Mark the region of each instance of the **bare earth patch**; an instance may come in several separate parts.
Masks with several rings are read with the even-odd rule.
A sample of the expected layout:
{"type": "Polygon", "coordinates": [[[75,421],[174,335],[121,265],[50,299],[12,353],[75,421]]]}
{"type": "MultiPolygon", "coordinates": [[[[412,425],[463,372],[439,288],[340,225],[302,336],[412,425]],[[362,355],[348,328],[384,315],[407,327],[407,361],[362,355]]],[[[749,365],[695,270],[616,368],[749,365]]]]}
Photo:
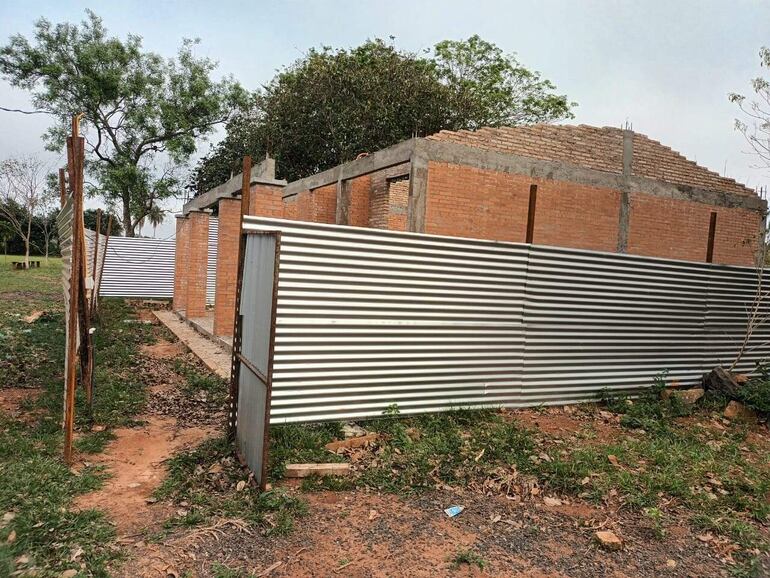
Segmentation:
{"type": "Polygon", "coordinates": [[[186,353],[187,349],[181,342],[169,342],[164,340],[160,340],[156,343],[151,345],[142,345],[140,348],[141,353],[155,359],[172,359],[177,357],[186,353]]]}
{"type": "Polygon", "coordinates": [[[10,417],[31,423],[36,417],[32,414],[26,417],[30,419],[25,419],[24,412],[21,408],[22,404],[28,400],[32,401],[38,398],[41,392],[39,389],[22,388],[14,387],[0,388],[0,411],[9,415],[10,417]]]}
{"type": "Polygon", "coordinates": [[[179,428],[174,419],[153,416],[148,418],[145,426],[138,428],[121,428],[113,431],[117,438],[109,444],[105,452],[93,458],[86,458],[89,462],[106,465],[111,476],[99,491],[79,496],[74,505],[81,509],[93,508],[105,511],[115,524],[120,538],[153,526],[162,521],[166,515],[159,515],[154,504],[148,504],[148,500],[165,477],[164,461],[177,451],[197,444],[210,434],[209,430],[200,427],[179,428]]]}
{"type": "Polygon", "coordinates": [[[178,534],[160,544],[142,544],[133,554],[137,557],[123,568],[124,576],[147,578],[172,573],[194,577],[212,577],[215,563],[257,575],[272,567],[267,576],[285,577],[347,576],[363,577],[494,576],[512,577],[677,576],[720,576],[725,569],[710,548],[688,532],[673,534],[665,540],[654,540],[644,520],[627,517],[618,522],[618,515],[577,503],[549,509],[536,502],[517,504],[496,496],[484,496],[469,492],[431,492],[415,499],[360,491],[324,492],[305,494],[311,510],[308,517],[297,521],[295,532],[286,537],[269,538],[235,524],[178,534]],[[612,529],[622,537],[625,545],[620,552],[607,552],[597,547],[592,535],[598,529],[612,529]],[[484,561],[484,572],[465,563],[454,569],[451,563],[457,552],[472,551],[484,561]],[[458,502],[467,508],[457,517],[449,520],[442,509],[458,502]]]}

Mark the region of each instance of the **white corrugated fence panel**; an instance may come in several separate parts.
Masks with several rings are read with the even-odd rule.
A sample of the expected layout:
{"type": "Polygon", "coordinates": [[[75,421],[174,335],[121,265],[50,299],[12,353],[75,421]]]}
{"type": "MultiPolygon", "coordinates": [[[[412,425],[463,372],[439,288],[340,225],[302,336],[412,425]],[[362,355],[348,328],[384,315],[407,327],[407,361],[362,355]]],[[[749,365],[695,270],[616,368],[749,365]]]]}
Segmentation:
{"type": "MultiPolygon", "coordinates": [[[[650,385],[661,371],[684,384],[695,383],[706,370],[733,359],[745,328],[747,307],[756,292],[756,272],[751,269],[570,249],[247,217],[244,230],[281,230],[271,417],[273,423],[376,416],[393,403],[402,413],[431,412],[457,407],[510,406],[567,403],[595,399],[604,388],[632,392],[650,385]]],[[[770,327],[757,333],[739,369],[747,371],[769,354],[770,327]]],[[[271,299],[267,294],[242,295],[242,299],[271,299]]]]}

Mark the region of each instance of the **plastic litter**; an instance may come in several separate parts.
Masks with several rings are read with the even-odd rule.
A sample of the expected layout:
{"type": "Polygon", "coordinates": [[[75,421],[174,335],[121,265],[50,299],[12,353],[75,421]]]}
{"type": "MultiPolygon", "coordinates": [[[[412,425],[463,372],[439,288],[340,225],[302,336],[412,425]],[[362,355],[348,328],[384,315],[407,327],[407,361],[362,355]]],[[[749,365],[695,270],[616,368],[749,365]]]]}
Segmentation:
{"type": "Polygon", "coordinates": [[[449,518],[454,517],[458,515],[464,510],[464,506],[458,505],[454,505],[444,510],[444,511],[449,518]]]}

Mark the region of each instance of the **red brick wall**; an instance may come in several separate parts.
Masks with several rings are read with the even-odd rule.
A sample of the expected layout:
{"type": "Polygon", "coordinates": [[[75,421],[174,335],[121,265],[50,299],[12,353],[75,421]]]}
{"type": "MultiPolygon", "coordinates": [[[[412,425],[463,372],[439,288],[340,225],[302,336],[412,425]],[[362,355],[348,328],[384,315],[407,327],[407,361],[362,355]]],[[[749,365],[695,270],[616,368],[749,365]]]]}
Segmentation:
{"type": "Polygon", "coordinates": [[[207,280],[208,246],[209,213],[201,212],[192,212],[188,214],[189,226],[189,251],[186,265],[187,271],[187,301],[185,310],[187,318],[202,317],[206,314],[206,292],[207,280]]]}
{"type": "Polygon", "coordinates": [[[239,247],[241,204],[240,199],[234,198],[232,199],[221,199],[218,204],[219,212],[217,250],[217,265],[213,331],[215,335],[232,336],[233,332],[235,301],[235,293],[237,278],[237,258],[239,247]]]}
{"type": "Polygon", "coordinates": [[[276,218],[283,218],[284,214],[284,206],[282,198],[283,187],[280,186],[256,184],[251,187],[250,194],[250,202],[249,215],[276,218]]]}
{"type": "Polygon", "coordinates": [[[705,261],[707,248],[710,212],[717,211],[717,220],[713,261],[720,264],[753,265],[754,252],[760,223],[759,213],[737,208],[716,207],[684,200],[667,199],[651,195],[632,193],[630,197],[631,207],[629,223],[628,253],[693,261],[705,261]]]}
{"type": "Polygon", "coordinates": [[[319,223],[327,223],[334,224],[336,220],[337,188],[336,182],[313,190],[311,194],[312,206],[312,216],[310,220],[319,223]]]}
{"type": "Polygon", "coordinates": [[[186,309],[188,280],[187,275],[187,266],[189,251],[189,218],[176,218],[175,261],[174,292],[173,299],[173,310],[180,311],[186,309]]]}
{"type": "Polygon", "coordinates": [[[370,215],[370,193],[372,185],[372,180],[371,175],[363,175],[358,177],[351,179],[349,184],[350,190],[350,204],[348,213],[349,221],[349,225],[365,227],[368,226],[370,215]]]}
{"type": "Polygon", "coordinates": [[[523,242],[525,238],[530,179],[524,176],[501,173],[464,166],[430,161],[428,165],[428,177],[425,219],[425,233],[523,242]]]}
{"type": "Polygon", "coordinates": [[[559,246],[612,252],[617,250],[619,226],[620,195],[618,191],[566,182],[535,180],[529,179],[530,184],[538,184],[533,240],[535,244],[559,246]]]}
{"type": "Polygon", "coordinates": [[[404,178],[397,180],[389,181],[389,203],[388,230],[406,231],[408,228],[407,216],[408,210],[408,200],[410,181],[404,178]]]}

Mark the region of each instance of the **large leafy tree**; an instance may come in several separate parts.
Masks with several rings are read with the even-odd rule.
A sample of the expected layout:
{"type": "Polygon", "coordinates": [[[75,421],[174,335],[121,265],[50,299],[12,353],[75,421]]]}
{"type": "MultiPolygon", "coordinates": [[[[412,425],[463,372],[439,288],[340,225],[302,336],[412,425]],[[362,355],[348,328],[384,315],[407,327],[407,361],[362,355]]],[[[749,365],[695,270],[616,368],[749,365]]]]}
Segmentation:
{"type": "Polygon", "coordinates": [[[434,60],[439,78],[450,90],[451,129],[474,129],[486,126],[496,127],[549,122],[572,117],[570,110],[574,106],[565,95],[555,94],[555,84],[541,76],[539,72],[528,69],[519,62],[514,55],[507,55],[497,46],[475,35],[464,41],[442,41],[434,47],[434,60]]]}
{"type": "Polygon", "coordinates": [[[184,41],[175,59],[168,59],[144,50],[140,36],[129,35],[125,41],[109,36],[100,18],[88,10],[86,20],[79,25],[64,23],[54,25],[46,19],[37,20],[32,40],[16,34],[0,51],[0,74],[13,85],[30,90],[36,109],[53,115],[55,123],[45,136],[49,149],[62,151],[73,114],[84,114],[81,130],[87,141],[87,168],[98,184],[91,191],[120,206],[125,234],[133,237],[137,225],[165,199],[181,193],[176,169],[196,151],[196,141],[212,132],[217,124],[227,121],[235,109],[243,105],[245,93],[231,78],[215,81],[210,77],[217,64],[194,54],[195,41],[184,41]]]}
{"type": "Polygon", "coordinates": [[[281,176],[291,179],[302,177],[355,158],[360,153],[378,150],[414,136],[427,135],[443,129],[457,129],[552,121],[570,117],[572,104],[565,96],[556,94],[554,85],[523,66],[512,56],[503,54],[499,48],[475,36],[464,42],[447,41],[438,44],[432,54],[417,54],[400,51],[381,40],[369,41],[352,50],[311,49],[306,56],[279,72],[271,82],[254,93],[248,106],[228,123],[226,137],[197,166],[191,186],[197,193],[204,192],[238,172],[242,155],[249,154],[256,158],[269,154],[276,158],[281,176]]]}

